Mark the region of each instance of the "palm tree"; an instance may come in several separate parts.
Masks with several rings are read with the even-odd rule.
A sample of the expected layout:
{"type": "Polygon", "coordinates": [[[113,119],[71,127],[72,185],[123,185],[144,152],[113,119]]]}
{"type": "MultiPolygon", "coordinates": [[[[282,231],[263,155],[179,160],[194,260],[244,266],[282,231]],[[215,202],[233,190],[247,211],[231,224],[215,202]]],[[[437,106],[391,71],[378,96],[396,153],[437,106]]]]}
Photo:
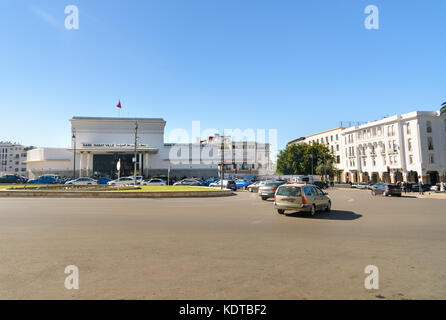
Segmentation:
{"type": "Polygon", "coordinates": [[[442,107],[440,111],[441,114],[446,113],[446,102],[445,102],[441,105],[442,107]]]}

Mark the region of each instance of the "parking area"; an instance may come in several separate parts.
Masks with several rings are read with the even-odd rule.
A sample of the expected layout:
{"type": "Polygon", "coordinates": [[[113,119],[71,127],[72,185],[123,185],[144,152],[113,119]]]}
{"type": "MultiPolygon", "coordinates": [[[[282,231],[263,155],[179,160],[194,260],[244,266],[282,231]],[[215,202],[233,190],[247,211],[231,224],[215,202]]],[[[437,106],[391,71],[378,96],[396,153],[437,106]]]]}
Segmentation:
{"type": "Polygon", "coordinates": [[[446,299],[446,223],[445,200],[433,199],[374,197],[366,190],[332,189],[328,191],[333,201],[331,213],[322,213],[312,217],[304,214],[280,215],[274,212],[272,200],[263,201],[255,194],[243,191],[226,198],[196,199],[0,199],[0,299],[315,299],[446,299]],[[67,290],[64,286],[65,277],[64,270],[67,265],[76,265],[80,272],[80,290],[67,290]],[[380,275],[379,290],[364,289],[365,268],[368,264],[378,266],[380,275]]]}

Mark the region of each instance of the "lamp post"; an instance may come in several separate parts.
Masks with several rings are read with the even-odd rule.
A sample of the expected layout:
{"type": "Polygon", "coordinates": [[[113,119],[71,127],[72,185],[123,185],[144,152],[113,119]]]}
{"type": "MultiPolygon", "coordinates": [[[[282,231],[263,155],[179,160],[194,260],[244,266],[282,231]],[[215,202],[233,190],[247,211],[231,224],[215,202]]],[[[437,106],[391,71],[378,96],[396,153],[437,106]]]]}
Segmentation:
{"type": "Polygon", "coordinates": [[[222,136],[221,149],[221,182],[221,189],[223,189],[224,170],[224,140],[222,136]]]}
{"type": "Polygon", "coordinates": [[[310,154],[311,162],[311,173],[312,177],[311,178],[313,183],[313,153],[310,154]]]}
{"type": "Polygon", "coordinates": [[[73,178],[76,178],[76,133],[74,129],[72,131],[72,139],[74,151],[73,154],[73,178]]]}
{"type": "Polygon", "coordinates": [[[137,136],[138,128],[138,124],[136,120],[135,125],[135,132],[134,149],[134,185],[136,186],[136,175],[137,157],[137,142],[138,138],[137,136]]]}

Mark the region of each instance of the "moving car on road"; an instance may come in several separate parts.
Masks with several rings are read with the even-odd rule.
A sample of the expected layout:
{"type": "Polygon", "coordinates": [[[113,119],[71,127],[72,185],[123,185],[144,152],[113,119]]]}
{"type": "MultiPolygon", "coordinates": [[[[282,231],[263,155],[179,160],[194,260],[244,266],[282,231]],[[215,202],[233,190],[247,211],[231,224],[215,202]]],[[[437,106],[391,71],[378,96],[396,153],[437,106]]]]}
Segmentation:
{"type": "Polygon", "coordinates": [[[286,184],[282,181],[280,182],[276,181],[272,181],[274,182],[268,182],[264,185],[259,187],[259,189],[258,193],[262,200],[266,200],[270,198],[273,198],[278,187],[281,185],[286,184]]]}
{"type": "Polygon", "coordinates": [[[375,195],[392,196],[396,196],[401,197],[401,189],[402,188],[397,185],[389,184],[376,184],[375,186],[374,184],[372,191],[371,190],[372,195],[377,196],[375,195]]]}
{"type": "Polygon", "coordinates": [[[274,206],[279,214],[284,214],[286,210],[290,210],[300,212],[308,212],[313,216],[320,210],[324,210],[328,212],[331,210],[331,200],[327,193],[324,192],[320,189],[313,185],[293,184],[285,184],[278,187],[274,199],[274,206]]]}
{"type": "Polygon", "coordinates": [[[159,186],[163,186],[167,185],[167,182],[161,179],[152,179],[148,181],[145,181],[141,182],[141,185],[146,185],[159,186]]]}
{"type": "Polygon", "coordinates": [[[65,184],[68,185],[97,185],[97,181],[91,178],[86,177],[82,177],[80,178],[66,182],[65,184]]]}

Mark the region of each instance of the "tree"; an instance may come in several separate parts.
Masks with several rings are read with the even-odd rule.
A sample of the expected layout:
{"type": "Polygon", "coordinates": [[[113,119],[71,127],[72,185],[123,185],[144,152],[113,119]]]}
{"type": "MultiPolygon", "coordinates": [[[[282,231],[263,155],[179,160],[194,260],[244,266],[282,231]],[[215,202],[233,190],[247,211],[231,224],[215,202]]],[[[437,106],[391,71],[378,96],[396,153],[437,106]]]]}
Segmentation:
{"type": "Polygon", "coordinates": [[[288,146],[285,150],[280,151],[277,160],[277,171],[279,174],[290,175],[309,175],[313,173],[317,173],[324,176],[324,167],[326,173],[333,177],[334,173],[334,163],[335,159],[333,155],[325,145],[316,143],[311,145],[303,143],[288,146]]]}

